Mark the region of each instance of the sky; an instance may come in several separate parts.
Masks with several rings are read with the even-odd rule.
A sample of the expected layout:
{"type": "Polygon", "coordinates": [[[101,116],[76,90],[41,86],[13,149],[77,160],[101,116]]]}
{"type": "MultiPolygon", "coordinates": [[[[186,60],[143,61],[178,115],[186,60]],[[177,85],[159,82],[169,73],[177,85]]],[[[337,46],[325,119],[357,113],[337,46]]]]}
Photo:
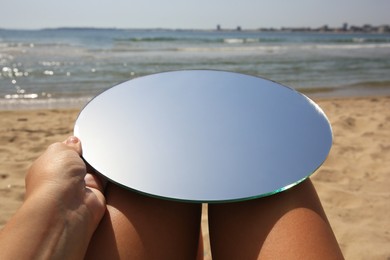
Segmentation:
{"type": "Polygon", "coordinates": [[[195,0],[191,1],[181,0],[68,0],[61,1],[50,0],[0,0],[0,28],[19,29],[31,29],[65,27],[147,28],[198,29],[212,29],[219,25],[223,28],[235,28],[240,25],[243,29],[253,29],[269,27],[279,28],[284,27],[319,27],[325,25],[332,27],[339,27],[346,22],[350,25],[359,25],[368,24],[377,25],[390,24],[390,0],[249,0],[195,0]]]}

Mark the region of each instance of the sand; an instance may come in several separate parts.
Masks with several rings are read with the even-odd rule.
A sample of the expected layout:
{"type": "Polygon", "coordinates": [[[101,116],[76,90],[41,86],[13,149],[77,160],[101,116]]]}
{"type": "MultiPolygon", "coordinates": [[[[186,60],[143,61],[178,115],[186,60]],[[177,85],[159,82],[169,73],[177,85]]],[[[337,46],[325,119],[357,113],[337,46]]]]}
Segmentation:
{"type": "MultiPolygon", "coordinates": [[[[324,207],[346,259],[390,259],[390,253],[390,97],[316,99],[317,103],[322,107],[329,118],[333,127],[334,135],[334,144],[328,158],[324,164],[312,177],[324,207]]],[[[0,111],[0,226],[1,228],[22,203],[24,191],[24,176],[30,164],[50,143],[63,140],[72,133],[73,124],[78,114],[78,110],[33,110],[27,111],[0,111]]],[[[210,259],[210,254],[207,236],[207,215],[203,214],[202,219],[203,231],[205,239],[205,253],[206,259],[210,259]]]]}

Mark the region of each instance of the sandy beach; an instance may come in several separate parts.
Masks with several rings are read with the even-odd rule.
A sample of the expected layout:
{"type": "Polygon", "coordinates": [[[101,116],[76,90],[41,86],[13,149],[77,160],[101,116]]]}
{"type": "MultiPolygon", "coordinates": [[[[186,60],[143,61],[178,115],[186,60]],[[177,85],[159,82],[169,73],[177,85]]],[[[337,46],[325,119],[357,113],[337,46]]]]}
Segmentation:
{"type": "MultiPolygon", "coordinates": [[[[325,163],[312,177],[329,219],[346,259],[390,259],[390,223],[389,219],[390,205],[390,97],[360,97],[358,98],[339,98],[319,99],[315,100],[324,110],[331,122],[334,133],[334,143],[329,156],[325,163]]],[[[0,226],[1,228],[22,203],[24,191],[24,176],[29,166],[34,159],[41,154],[48,145],[54,142],[63,140],[72,133],[73,125],[79,110],[59,109],[57,110],[28,110],[0,111],[0,226]]],[[[207,214],[202,217],[203,232],[205,237],[205,259],[211,259],[207,236],[207,214]]]]}

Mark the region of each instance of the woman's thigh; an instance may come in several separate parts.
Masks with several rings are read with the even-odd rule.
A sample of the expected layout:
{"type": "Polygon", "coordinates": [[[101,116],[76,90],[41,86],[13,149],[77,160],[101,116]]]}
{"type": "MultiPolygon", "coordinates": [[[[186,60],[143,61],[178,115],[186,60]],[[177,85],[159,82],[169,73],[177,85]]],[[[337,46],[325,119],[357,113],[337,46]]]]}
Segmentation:
{"type": "Polygon", "coordinates": [[[267,197],[243,202],[209,205],[209,220],[210,240],[213,259],[255,259],[259,258],[266,259],[342,259],[342,255],[335,237],[323,210],[315,189],[310,180],[306,181],[284,192],[267,197]]]}
{"type": "Polygon", "coordinates": [[[198,249],[200,226],[201,205],[163,200],[145,196],[109,183],[106,189],[107,210],[90,243],[87,254],[87,258],[97,259],[195,259],[198,249]]]}

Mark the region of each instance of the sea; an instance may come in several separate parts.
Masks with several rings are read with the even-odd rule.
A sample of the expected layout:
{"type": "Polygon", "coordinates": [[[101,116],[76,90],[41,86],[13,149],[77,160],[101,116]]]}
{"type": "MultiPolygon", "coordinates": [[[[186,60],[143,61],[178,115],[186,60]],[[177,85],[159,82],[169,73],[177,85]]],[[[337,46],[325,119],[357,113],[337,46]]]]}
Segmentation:
{"type": "Polygon", "coordinates": [[[390,95],[390,34],[329,33],[311,32],[286,32],[278,31],[268,32],[252,30],[244,31],[145,29],[71,28],[57,28],[55,29],[25,30],[0,29],[0,109],[82,107],[92,98],[110,87],[133,78],[155,73],[175,70],[198,69],[224,70],[238,72],[270,79],[298,90],[309,96],[329,97],[369,95],[390,95]]]}

